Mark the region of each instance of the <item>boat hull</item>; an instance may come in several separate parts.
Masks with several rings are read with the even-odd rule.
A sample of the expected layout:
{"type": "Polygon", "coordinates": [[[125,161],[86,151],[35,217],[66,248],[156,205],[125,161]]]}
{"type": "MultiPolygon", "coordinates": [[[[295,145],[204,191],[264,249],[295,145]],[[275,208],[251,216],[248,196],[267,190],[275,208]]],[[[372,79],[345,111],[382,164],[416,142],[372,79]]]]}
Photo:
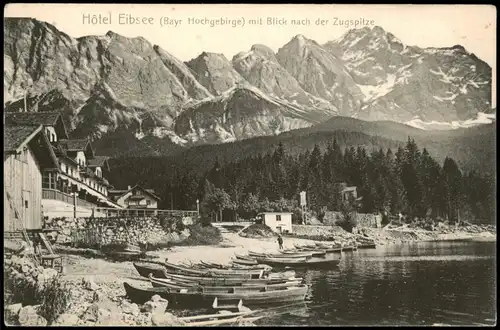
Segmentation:
{"type": "Polygon", "coordinates": [[[312,252],[304,252],[288,253],[282,252],[284,253],[261,253],[249,251],[249,255],[253,257],[260,258],[264,257],[281,258],[303,258],[312,257],[312,252]]]}
{"type": "Polygon", "coordinates": [[[160,265],[151,263],[152,264],[140,263],[133,263],[134,266],[137,271],[142,277],[146,277],[146,278],[151,274],[156,277],[162,277],[164,273],[165,269],[165,267],[160,265]]]}
{"type": "Polygon", "coordinates": [[[190,282],[202,285],[223,286],[247,285],[260,284],[271,284],[282,283],[287,281],[290,279],[278,278],[250,279],[232,278],[216,278],[210,277],[192,276],[188,276],[175,274],[171,274],[165,271],[161,276],[156,276],[154,277],[171,279],[175,281],[190,282]]]}
{"type": "Polygon", "coordinates": [[[168,288],[162,288],[158,287],[145,289],[136,287],[124,281],[124,286],[127,296],[135,303],[142,304],[150,300],[154,295],[158,295],[163,298],[169,300],[169,308],[209,308],[213,304],[215,297],[220,302],[229,300],[242,299],[244,306],[265,306],[304,301],[309,287],[305,285],[287,288],[282,290],[276,290],[265,292],[240,292],[232,293],[214,292],[203,292],[201,289],[196,291],[188,289],[175,290],[168,288]]]}
{"type": "Polygon", "coordinates": [[[164,265],[166,269],[170,272],[182,275],[202,276],[209,277],[232,277],[252,279],[253,278],[261,278],[264,274],[264,270],[256,270],[252,269],[248,270],[241,269],[233,270],[209,269],[194,269],[181,266],[165,262],[164,265]]]}
{"type": "Polygon", "coordinates": [[[319,260],[310,259],[303,261],[298,262],[293,260],[286,260],[288,261],[277,259],[264,258],[262,259],[257,259],[259,263],[264,263],[272,266],[277,268],[281,267],[304,268],[330,268],[337,267],[340,263],[341,259],[317,259],[319,260]]]}
{"type": "MultiPolygon", "coordinates": [[[[202,286],[204,291],[215,292],[227,292],[228,288],[232,288],[236,292],[257,291],[261,290],[265,288],[270,290],[283,288],[297,286],[301,285],[301,280],[292,281],[292,280],[287,282],[275,284],[263,285],[259,284],[251,285],[229,287],[227,286],[202,286]]],[[[158,279],[151,276],[149,278],[151,283],[153,287],[164,287],[176,289],[187,288],[194,288],[200,286],[199,284],[178,283],[174,281],[165,279],[158,279]]]]}

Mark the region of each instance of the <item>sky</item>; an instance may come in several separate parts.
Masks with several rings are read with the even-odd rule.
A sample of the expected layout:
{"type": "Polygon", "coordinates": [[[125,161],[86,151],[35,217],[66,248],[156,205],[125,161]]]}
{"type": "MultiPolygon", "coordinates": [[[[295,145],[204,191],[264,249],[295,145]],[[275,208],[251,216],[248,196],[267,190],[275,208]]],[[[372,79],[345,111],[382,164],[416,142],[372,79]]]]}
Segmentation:
{"type": "MultiPolygon", "coordinates": [[[[52,24],[70,36],[102,35],[110,31],[129,37],[141,36],[185,62],[196,57],[203,51],[221,53],[229,60],[240,51],[248,51],[253,44],[264,44],[276,52],[296,35],[300,34],[321,44],[339,38],[353,27],[340,23],[358,20],[358,28],[376,25],[393,34],[405,44],[423,47],[449,47],[459,44],[489,64],[496,74],[496,8],[492,5],[294,5],[185,4],[8,4],[4,10],[4,17],[31,17],[52,24]],[[224,25],[211,27],[205,20],[223,20],[224,25]],[[145,19],[145,24],[132,24],[128,16],[145,19]],[[252,24],[251,20],[257,23],[262,17],[262,24],[252,24]],[[90,19],[100,17],[100,21],[90,19]],[[293,24],[292,20],[303,24],[293,24]]],[[[496,78],[494,74],[492,86],[496,86],[496,78]]]]}

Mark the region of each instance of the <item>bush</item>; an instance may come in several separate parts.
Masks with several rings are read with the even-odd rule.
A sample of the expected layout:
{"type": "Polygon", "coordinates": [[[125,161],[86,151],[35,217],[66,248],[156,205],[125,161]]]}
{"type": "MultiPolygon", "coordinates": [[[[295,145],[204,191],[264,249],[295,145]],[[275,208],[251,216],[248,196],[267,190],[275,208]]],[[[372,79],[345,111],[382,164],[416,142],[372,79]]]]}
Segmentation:
{"type": "Polygon", "coordinates": [[[196,224],[189,227],[190,231],[190,236],[186,239],[180,242],[172,242],[172,245],[185,246],[208,245],[215,245],[219,243],[223,240],[219,229],[211,225],[204,226],[200,224],[196,224]]]}
{"type": "Polygon", "coordinates": [[[240,236],[245,237],[253,238],[254,237],[270,237],[277,236],[277,235],[271,228],[264,224],[262,224],[257,223],[251,225],[244,230],[244,231],[240,233],[240,236]]]}
{"type": "Polygon", "coordinates": [[[62,281],[60,276],[57,276],[46,282],[42,289],[43,296],[42,297],[42,302],[39,311],[39,315],[45,318],[50,325],[53,322],[62,314],[66,311],[69,305],[71,297],[71,290],[66,282],[62,281]]]}
{"type": "Polygon", "coordinates": [[[66,311],[69,306],[71,295],[71,290],[66,282],[63,281],[60,274],[48,279],[42,283],[38,282],[32,277],[24,275],[18,272],[14,272],[11,267],[9,270],[4,272],[5,296],[4,300],[6,304],[11,304],[20,303],[24,306],[33,305],[41,305],[37,313],[46,319],[49,325],[53,322],[62,314],[66,311]]]}

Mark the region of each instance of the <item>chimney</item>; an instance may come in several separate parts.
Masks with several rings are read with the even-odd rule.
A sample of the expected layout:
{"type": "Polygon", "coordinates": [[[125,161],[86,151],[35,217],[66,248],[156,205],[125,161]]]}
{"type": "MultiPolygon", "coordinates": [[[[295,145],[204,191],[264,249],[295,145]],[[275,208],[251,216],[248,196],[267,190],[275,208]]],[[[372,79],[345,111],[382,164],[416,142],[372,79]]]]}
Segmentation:
{"type": "Polygon", "coordinates": [[[127,191],[128,189],[129,191],[132,187],[133,186],[128,185],[127,191]]]}

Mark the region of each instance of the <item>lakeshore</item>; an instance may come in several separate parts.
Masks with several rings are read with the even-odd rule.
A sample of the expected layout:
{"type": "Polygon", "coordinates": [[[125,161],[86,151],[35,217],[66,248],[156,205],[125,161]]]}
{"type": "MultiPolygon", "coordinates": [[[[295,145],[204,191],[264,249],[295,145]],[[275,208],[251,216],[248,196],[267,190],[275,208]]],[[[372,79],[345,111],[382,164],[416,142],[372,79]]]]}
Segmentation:
{"type": "MultiPolygon", "coordinates": [[[[141,312],[139,306],[130,303],[125,294],[123,283],[128,282],[140,287],[150,287],[149,281],[139,275],[130,261],[120,262],[115,262],[99,258],[91,258],[73,254],[68,250],[63,253],[64,270],[63,279],[69,283],[71,288],[71,301],[67,312],[60,317],[54,324],[61,325],[92,325],[101,324],[94,319],[87,316],[91,308],[97,304],[100,308],[111,310],[110,318],[106,321],[108,325],[159,325],[174,325],[176,317],[186,315],[177,311],[170,311],[167,307],[167,315],[172,316],[162,323],[157,321],[153,322],[151,313],[141,312]],[[96,293],[100,298],[96,303],[96,293]]],[[[234,232],[222,233],[223,241],[217,245],[183,246],[175,246],[171,248],[147,252],[147,258],[156,261],[164,261],[167,257],[169,262],[176,263],[196,263],[200,260],[223,264],[228,264],[236,253],[243,254],[249,251],[274,252],[278,251],[278,244],[275,237],[267,237],[251,238],[243,237],[234,232]]],[[[495,241],[497,235],[489,231],[475,232],[458,231],[451,233],[438,233],[420,230],[405,229],[401,230],[370,229],[370,233],[375,240],[379,242],[377,248],[381,248],[382,237],[386,237],[384,246],[389,246],[403,243],[413,243],[427,241],[453,241],[462,240],[495,241]]],[[[284,237],[284,248],[292,248],[296,245],[307,245],[319,241],[300,238],[284,237]]],[[[342,234],[345,239],[351,239],[354,235],[347,233],[342,234]]],[[[355,254],[351,258],[358,258],[355,254]]],[[[65,250],[60,248],[61,253],[65,250]]]]}

